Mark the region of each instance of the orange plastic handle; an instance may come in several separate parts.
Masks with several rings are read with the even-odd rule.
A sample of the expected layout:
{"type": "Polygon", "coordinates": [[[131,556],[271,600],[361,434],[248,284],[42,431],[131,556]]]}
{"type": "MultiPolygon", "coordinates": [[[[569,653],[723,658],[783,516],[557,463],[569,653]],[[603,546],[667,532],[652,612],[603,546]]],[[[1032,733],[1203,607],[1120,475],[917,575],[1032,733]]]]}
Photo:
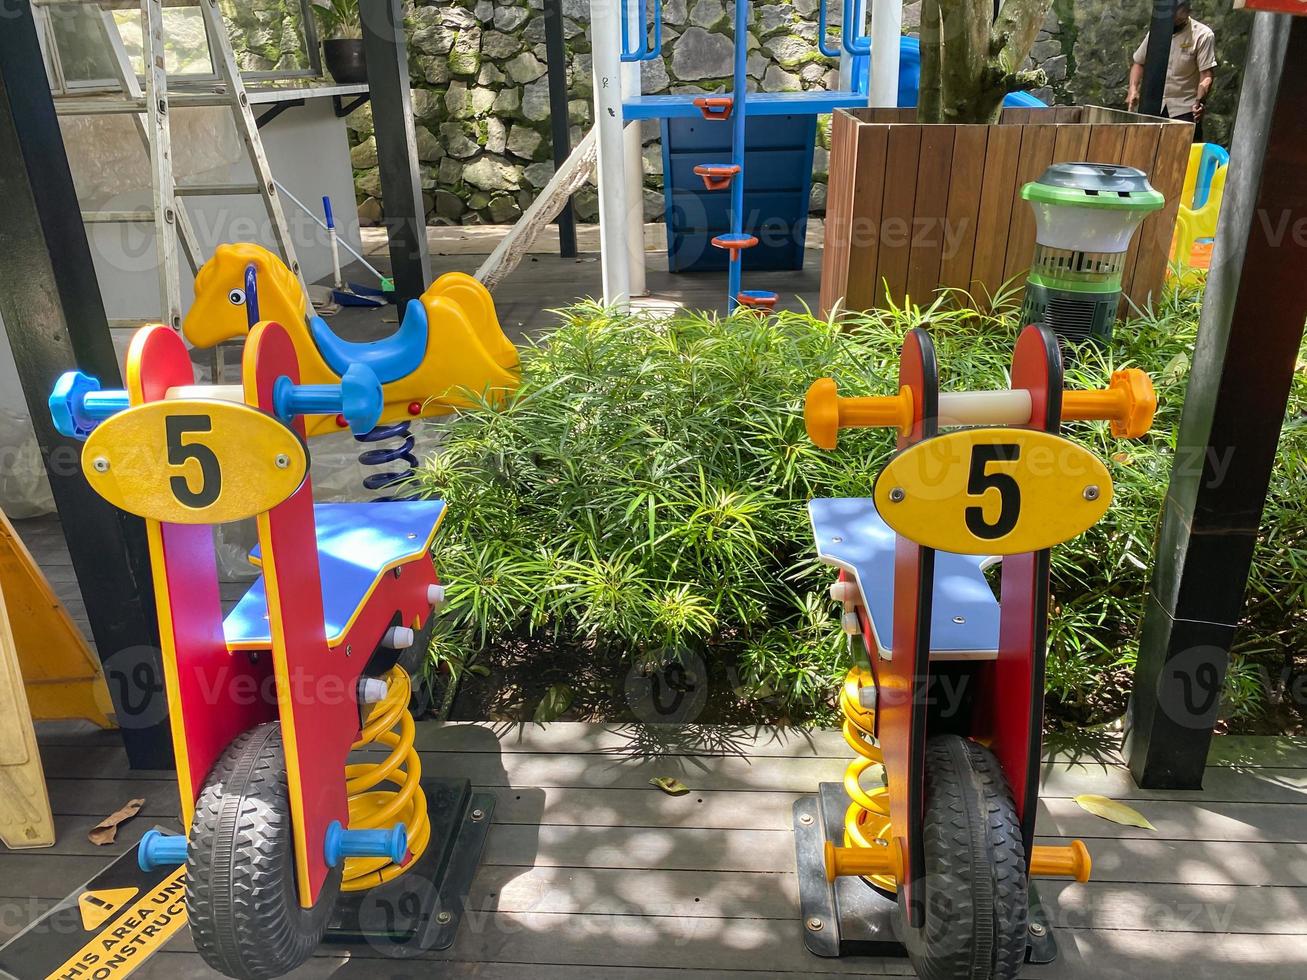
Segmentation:
{"type": "Polygon", "coordinates": [[[1081,883],[1089,881],[1092,871],[1092,861],[1086,846],[1079,840],[1074,840],[1068,845],[1036,845],[1032,848],[1030,870],[1031,876],[1072,878],[1081,883]]]}
{"type": "Polygon", "coordinates": [[[830,378],[822,378],[811,384],[805,399],[805,424],[808,436],[820,448],[831,450],[836,449],[839,428],[892,426],[904,434],[911,430],[913,422],[913,402],[911,390],[903,387],[898,395],[845,398],[839,397],[836,383],[830,378]]]}
{"type": "Polygon", "coordinates": [[[1157,406],[1156,394],[1149,376],[1140,369],[1131,368],[1113,372],[1108,389],[1089,391],[1064,391],[1062,399],[1062,417],[1064,421],[1085,420],[1110,420],[1113,437],[1135,439],[1147,433],[1151,427],[1157,406]]]}

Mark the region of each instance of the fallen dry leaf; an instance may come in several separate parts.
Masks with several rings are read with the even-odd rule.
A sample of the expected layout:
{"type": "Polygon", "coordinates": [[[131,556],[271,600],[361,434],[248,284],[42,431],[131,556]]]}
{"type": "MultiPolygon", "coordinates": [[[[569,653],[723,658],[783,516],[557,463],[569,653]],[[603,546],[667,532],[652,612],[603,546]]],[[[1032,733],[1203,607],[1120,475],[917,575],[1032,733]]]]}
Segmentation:
{"type": "Polygon", "coordinates": [[[1156,827],[1135,809],[1126,804],[1100,795],[1087,794],[1074,797],[1074,801],[1087,812],[1120,825],[1136,827],[1156,832],[1156,827]]]}
{"type": "Polygon", "coordinates": [[[92,843],[98,845],[106,845],[115,842],[118,826],[135,816],[146,802],[144,798],[130,800],[122,807],[96,825],[88,834],[88,840],[92,843]]]}
{"type": "Polygon", "coordinates": [[[684,795],[689,792],[689,788],[674,777],[657,777],[649,779],[649,782],[669,795],[676,796],[684,795]]]}

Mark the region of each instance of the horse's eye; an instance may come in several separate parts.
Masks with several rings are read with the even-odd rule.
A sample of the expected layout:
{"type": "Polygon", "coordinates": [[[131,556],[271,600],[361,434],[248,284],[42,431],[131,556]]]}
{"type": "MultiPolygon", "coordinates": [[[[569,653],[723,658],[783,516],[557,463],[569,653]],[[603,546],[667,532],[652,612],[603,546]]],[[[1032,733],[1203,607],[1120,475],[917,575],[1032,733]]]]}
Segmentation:
{"type": "Polygon", "coordinates": [[[246,298],[244,291],[238,288],[230,290],[228,296],[229,302],[233,305],[244,305],[246,298]]]}

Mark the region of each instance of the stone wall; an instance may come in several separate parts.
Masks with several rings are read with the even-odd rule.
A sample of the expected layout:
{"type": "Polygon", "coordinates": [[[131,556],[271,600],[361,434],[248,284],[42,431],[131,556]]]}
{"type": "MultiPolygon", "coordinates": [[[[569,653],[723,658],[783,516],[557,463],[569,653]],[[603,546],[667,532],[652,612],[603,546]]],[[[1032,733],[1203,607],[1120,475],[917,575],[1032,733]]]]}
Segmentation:
{"type": "MultiPolygon", "coordinates": [[[[512,223],[553,174],[542,0],[409,0],[409,51],[423,190],[431,223],[512,223]]],[[[1030,63],[1045,70],[1049,85],[1035,93],[1046,101],[1123,107],[1131,55],[1146,31],[1151,5],[1113,0],[1055,0],[1033,48],[1030,63]]],[[[730,0],[664,0],[663,57],[641,65],[645,94],[717,92],[730,86],[734,5],[730,0]]],[[[816,47],[818,0],[777,0],[754,4],[748,38],[750,90],[795,91],[833,86],[835,62],[822,56],[816,47]]],[[[1228,144],[1250,18],[1224,0],[1196,0],[1194,15],[1215,29],[1220,66],[1209,106],[1207,138],[1228,144]]],[[[578,142],[592,119],[591,63],[588,32],[589,0],[563,0],[572,143],[578,142]]],[[[365,107],[349,118],[361,218],[379,219],[382,207],[369,109],[365,107]]],[[[245,56],[267,62],[279,57],[278,19],[265,11],[282,11],[289,0],[252,0],[232,25],[252,35],[245,56]]],[[[645,209],[647,221],[662,218],[661,162],[656,123],[644,124],[645,209]]],[[[827,147],[816,148],[812,207],[824,211],[827,147]]],[[[597,221],[597,195],[592,185],[575,196],[582,221],[597,221]]],[[[904,31],[917,33],[920,0],[904,6],[904,31]]],[[[839,2],[830,0],[832,23],[839,23],[839,2]]]]}
{"type": "MultiPolygon", "coordinates": [[[[423,187],[430,222],[474,224],[514,222],[553,173],[542,0],[415,0],[409,15],[409,55],[423,187]]],[[[667,0],[663,8],[663,58],[642,64],[643,91],[648,94],[714,92],[730,87],[734,6],[729,0],[667,0]]],[[[754,6],[748,66],[751,90],[794,91],[833,85],[835,61],[822,57],[815,44],[817,0],[785,0],[754,6]]],[[[578,142],[593,120],[588,0],[563,0],[572,144],[578,142]]],[[[369,220],[381,215],[380,192],[370,115],[365,107],[348,120],[357,142],[353,151],[362,216],[369,220]]],[[[645,124],[646,220],[658,220],[662,216],[661,163],[656,124],[645,124]]],[[[598,220],[597,194],[592,185],[576,194],[576,209],[582,222],[598,220]]],[[[824,179],[825,151],[818,151],[818,184],[824,179]]],[[[814,204],[824,208],[824,186],[814,189],[814,204]]]]}

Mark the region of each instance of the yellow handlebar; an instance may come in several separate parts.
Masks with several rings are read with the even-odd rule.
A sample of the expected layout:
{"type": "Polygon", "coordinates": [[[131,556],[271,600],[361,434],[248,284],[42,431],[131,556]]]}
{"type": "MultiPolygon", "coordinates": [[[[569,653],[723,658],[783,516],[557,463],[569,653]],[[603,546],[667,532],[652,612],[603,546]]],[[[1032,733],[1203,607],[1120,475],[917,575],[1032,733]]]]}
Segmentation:
{"type": "MultiPolygon", "coordinates": [[[[807,392],[804,411],[807,434],[814,444],[824,449],[836,449],[839,429],[859,427],[895,427],[902,435],[910,431],[915,416],[911,389],[902,388],[897,395],[847,398],[839,396],[836,383],[830,378],[822,378],[813,383],[807,392]]],[[[1063,421],[1108,420],[1114,437],[1132,439],[1140,437],[1150,430],[1156,408],[1156,395],[1149,376],[1138,368],[1114,371],[1108,389],[1089,391],[1063,391],[1062,417],[1063,421]]],[[[963,418],[962,405],[967,402],[965,416],[971,424],[1024,425],[1030,421],[1030,405],[1025,403],[1023,413],[1012,414],[1016,407],[1011,397],[999,401],[977,393],[942,393],[939,397],[941,418],[963,418]]]]}

